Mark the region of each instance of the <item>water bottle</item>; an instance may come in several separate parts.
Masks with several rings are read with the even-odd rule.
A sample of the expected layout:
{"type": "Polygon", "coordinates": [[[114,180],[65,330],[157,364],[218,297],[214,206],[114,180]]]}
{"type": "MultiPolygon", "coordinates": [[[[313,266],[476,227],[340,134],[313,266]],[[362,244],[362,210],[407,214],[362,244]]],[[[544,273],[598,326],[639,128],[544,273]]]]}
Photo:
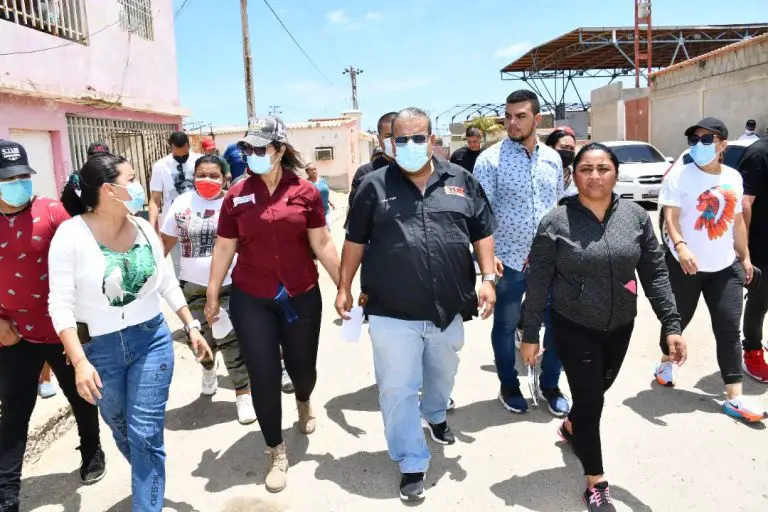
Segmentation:
{"type": "Polygon", "coordinates": [[[361,334],[363,323],[363,307],[357,306],[351,309],[349,319],[343,319],[341,333],[341,337],[343,341],[353,343],[358,342],[361,334]]]}
{"type": "Polygon", "coordinates": [[[212,335],[214,339],[220,340],[225,338],[234,329],[226,309],[220,308],[217,316],[212,326],[212,335]]]}

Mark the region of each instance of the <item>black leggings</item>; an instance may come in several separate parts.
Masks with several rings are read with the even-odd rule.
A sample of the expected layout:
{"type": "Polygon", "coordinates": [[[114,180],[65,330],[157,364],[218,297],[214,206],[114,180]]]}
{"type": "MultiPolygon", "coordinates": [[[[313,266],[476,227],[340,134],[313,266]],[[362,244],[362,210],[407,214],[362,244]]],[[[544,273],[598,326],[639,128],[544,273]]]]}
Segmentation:
{"type": "MultiPolygon", "coordinates": [[[[671,254],[667,252],[666,261],[669,272],[670,283],[681,319],[681,329],[685,329],[694,315],[702,292],[709,311],[716,344],[717,358],[723,380],[726,385],[742,382],[742,349],[740,337],[740,325],[743,302],[743,271],[738,261],[717,272],[698,272],[692,276],[684,273],[679,263],[671,254]]],[[[664,334],[661,335],[660,344],[663,354],[668,355],[669,351],[664,334]]]]}
{"type": "Polygon", "coordinates": [[[763,332],[763,325],[768,309],[768,261],[754,262],[752,263],[761,270],[766,269],[766,274],[757,289],[752,290],[747,293],[746,302],[744,308],[743,329],[744,335],[743,348],[745,351],[750,350],[758,350],[762,349],[763,332]]]}
{"type": "Polygon", "coordinates": [[[48,344],[32,343],[22,340],[16,345],[0,348],[0,507],[18,503],[21,480],[22,465],[27,441],[29,423],[37,398],[39,376],[45,362],[49,364],[59,383],[61,389],[72,407],[77,424],[81,447],[84,453],[90,453],[99,446],[99,423],[97,407],[90,404],[80,397],[76,389],[74,368],[66,363],[62,344],[48,344]]]}
{"type": "Polygon", "coordinates": [[[304,402],[309,400],[317,379],[316,367],[322,311],[321,295],[318,286],[307,292],[290,299],[299,320],[289,325],[281,308],[274,300],[254,297],[240,290],[233,285],[230,303],[230,315],[250,379],[253,403],[261,430],[268,447],[276,447],[282,443],[281,347],[286,369],[293,383],[297,400],[304,402]]]}
{"type": "Polygon", "coordinates": [[[569,415],[573,432],[573,447],[583,466],[585,475],[603,475],[603,470],[600,425],[605,393],[615,381],[626,354],[633,329],[633,323],[629,324],[608,332],[594,330],[586,328],[569,320],[552,310],[551,317],[555,346],[568,380],[573,402],[569,415]]]}

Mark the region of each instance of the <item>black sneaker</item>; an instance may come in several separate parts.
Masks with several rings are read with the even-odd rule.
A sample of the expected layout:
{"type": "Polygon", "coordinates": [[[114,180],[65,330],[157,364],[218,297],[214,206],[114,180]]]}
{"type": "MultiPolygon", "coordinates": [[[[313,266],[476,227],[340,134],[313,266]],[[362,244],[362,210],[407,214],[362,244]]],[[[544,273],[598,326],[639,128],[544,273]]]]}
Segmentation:
{"type": "Polygon", "coordinates": [[[456,439],[454,434],[448,425],[446,420],[439,424],[433,424],[429,423],[425,420],[422,421],[423,427],[428,429],[433,440],[438,443],[444,445],[451,445],[455,443],[456,439]]]}
{"type": "Polygon", "coordinates": [[[401,500],[409,502],[421,501],[425,498],[424,493],[424,473],[403,473],[402,476],[400,486],[400,496],[401,500]]]}
{"type": "Polygon", "coordinates": [[[82,458],[82,463],[80,469],[80,477],[84,485],[91,485],[99,481],[104,477],[106,472],[105,455],[100,446],[98,446],[94,449],[86,449],[78,447],[81,452],[82,458]]]}
{"type": "Polygon", "coordinates": [[[583,495],[583,499],[589,512],[615,512],[616,510],[609,492],[609,486],[607,481],[597,483],[594,487],[586,489],[583,495]]]}

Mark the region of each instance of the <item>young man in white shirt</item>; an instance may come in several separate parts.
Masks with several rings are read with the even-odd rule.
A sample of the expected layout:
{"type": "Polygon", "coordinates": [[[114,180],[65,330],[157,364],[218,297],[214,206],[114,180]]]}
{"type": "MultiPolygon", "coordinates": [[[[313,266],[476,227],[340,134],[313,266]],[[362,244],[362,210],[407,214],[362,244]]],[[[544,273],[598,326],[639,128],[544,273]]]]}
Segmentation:
{"type": "MultiPolygon", "coordinates": [[[[727,145],[728,131],[723,122],[708,116],[685,131],[691,151],[692,163],[672,170],[663,182],[658,203],[664,207],[665,225],[669,236],[667,243],[669,250],[666,258],[670,282],[681,318],[681,324],[683,331],[694,316],[700,296],[704,296],[711,318],[719,365],[727,396],[723,409],[727,415],[751,422],[763,420],[765,411],[742,396],[742,349],[740,337],[740,325],[743,303],[743,285],[752,281],[753,271],[747,241],[747,231],[742,212],[743,183],[741,175],[735,170],[722,164],[721,159],[727,145]]],[[[664,354],[655,374],[659,385],[670,387],[675,385],[675,362],[670,358],[667,343],[663,340],[660,344],[664,354]]]]}
{"type": "MultiPolygon", "coordinates": [[[[169,138],[169,144],[171,148],[171,153],[160,159],[153,165],[150,183],[149,221],[155,230],[159,230],[172,203],[178,196],[188,191],[194,190],[194,170],[195,162],[203,155],[191,152],[188,137],[184,132],[173,132],[169,138]]],[[[180,270],[180,251],[178,245],[171,253],[175,271],[178,277],[180,270]]]]}

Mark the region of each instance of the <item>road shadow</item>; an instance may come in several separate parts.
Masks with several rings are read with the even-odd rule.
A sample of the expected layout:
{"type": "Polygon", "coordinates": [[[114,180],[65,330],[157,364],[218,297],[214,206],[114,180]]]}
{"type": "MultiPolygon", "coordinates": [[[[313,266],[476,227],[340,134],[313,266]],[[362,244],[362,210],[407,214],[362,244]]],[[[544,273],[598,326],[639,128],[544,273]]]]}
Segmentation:
{"type": "Polygon", "coordinates": [[[21,510],[35,510],[42,507],[56,505],[63,507],[63,512],[77,512],[81,511],[82,501],[81,495],[77,491],[82,485],[79,475],[79,470],[68,473],[60,473],[23,478],[20,495],[21,510]]]}
{"type": "MultiPolygon", "coordinates": [[[[222,492],[236,486],[250,484],[263,485],[267,472],[267,457],[265,453],[267,449],[262,434],[257,431],[251,431],[224,451],[205,450],[197,467],[190,475],[206,479],[205,491],[215,493],[222,492]]],[[[301,462],[307,460],[308,437],[299,433],[295,428],[283,429],[283,437],[288,449],[288,459],[292,467],[301,462]]]]}
{"type": "Polygon", "coordinates": [[[379,412],[378,393],[377,385],[372,385],[347,394],[335,397],[328,401],[325,406],[327,416],[344,430],[351,435],[358,438],[367,433],[364,429],[348,424],[344,411],[379,412]]]}
{"type": "MultiPolygon", "coordinates": [[[[687,390],[660,386],[655,380],[651,380],[651,389],[643,390],[633,397],[626,399],[623,403],[640,416],[657,426],[668,426],[667,422],[661,418],[674,414],[689,414],[695,412],[702,412],[718,414],[723,414],[721,402],[725,400],[724,386],[719,371],[700,379],[694,387],[704,392],[700,393],[687,390]]],[[[733,421],[754,429],[761,430],[767,429],[763,422],[749,423],[735,419],[733,421]]],[[[752,388],[745,380],[744,389],[752,388]]]]}
{"type": "Polygon", "coordinates": [[[497,370],[495,364],[488,364],[484,365],[481,365],[480,370],[495,374],[497,373],[497,370]]]}
{"type": "MultiPolygon", "coordinates": [[[[557,442],[562,452],[564,466],[536,471],[524,476],[516,476],[491,486],[490,490],[509,507],[517,506],[537,512],[572,512],[585,510],[581,498],[585,485],[581,464],[566,443],[557,442]]],[[[627,490],[619,486],[610,484],[612,500],[623,504],[634,512],[652,512],[652,509],[627,490]]]]}
{"type": "Polygon", "coordinates": [[[237,420],[237,413],[234,402],[224,401],[213,401],[211,397],[202,395],[188,404],[166,412],[166,429],[172,431],[190,431],[207,428],[216,425],[226,423],[237,420]]]}
{"type": "Polygon", "coordinates": [[[449,423],[457,438],[464,443],[473,443],[476,439],[468,434],[475,434],[492,427],[501,426],[519,422],[550,423],[556,419],[546,411],[546,406],[530,407],[526,414],[517,414],[506,411],[497,398],[484,401],[476,402],[456,408],[449,417],[449,423]]]}
{"type": "MultiPolygon", "coordinates": [[[[165,501],[163,510],[170,510],[176,512],[201,512],[200,510],[184,502],[177,502],[167,499],[165,501]]],[[[130,495],[104,511],[107,512],[132,512],[132,500],[130,495]]]]}
{"type": "MultiPolygon", "coordinates": [[[[318,464],[315,474],[316,479],[334,482],[345,491],[365,498],[382,500],[399,498],[398,489],[401,476],[397,463],[392,462],[387,451],[371,452],[362,451],[345,457],[337,458],[330,454],[312,457],[318,464]]],[[[451,480],[460,482],[466,479],[467,473],[460,464],[461,456],[445,457],[444,447],[429,443],[432,456],[426,476],[425,490],[436,486],[442,478],[448,475],[451,480]]]]}

